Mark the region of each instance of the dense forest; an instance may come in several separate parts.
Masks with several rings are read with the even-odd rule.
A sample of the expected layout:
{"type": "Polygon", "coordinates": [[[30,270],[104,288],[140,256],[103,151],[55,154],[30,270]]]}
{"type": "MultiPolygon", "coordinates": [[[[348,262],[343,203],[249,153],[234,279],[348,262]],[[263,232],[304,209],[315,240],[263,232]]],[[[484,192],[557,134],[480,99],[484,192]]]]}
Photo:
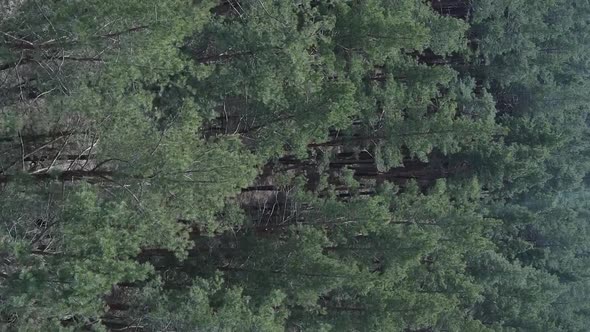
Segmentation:
{"type": "Polygon", "coordinates": [[[0,328],[7,331],[312,331],[482,332],[486,331],[583,332],[590,326],[590,96],[590,0],[0,0],[0,328]]]}

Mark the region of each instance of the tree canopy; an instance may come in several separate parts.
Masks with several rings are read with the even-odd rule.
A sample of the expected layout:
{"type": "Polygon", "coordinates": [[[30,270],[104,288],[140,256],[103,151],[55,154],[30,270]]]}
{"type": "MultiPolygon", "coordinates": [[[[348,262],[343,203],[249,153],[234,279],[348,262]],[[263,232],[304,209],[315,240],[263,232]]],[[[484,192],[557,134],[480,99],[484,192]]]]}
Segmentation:
{"type": "Polygon", "coordinates": [[[106,0],[0,0],[0,328],[19,331],[386,331],[399,332],[490,331],[586,331],[590,323],[590,195],[589,67],[590,3],[570,0],[363,0],[136,0],[122,1],[106,0]]]}

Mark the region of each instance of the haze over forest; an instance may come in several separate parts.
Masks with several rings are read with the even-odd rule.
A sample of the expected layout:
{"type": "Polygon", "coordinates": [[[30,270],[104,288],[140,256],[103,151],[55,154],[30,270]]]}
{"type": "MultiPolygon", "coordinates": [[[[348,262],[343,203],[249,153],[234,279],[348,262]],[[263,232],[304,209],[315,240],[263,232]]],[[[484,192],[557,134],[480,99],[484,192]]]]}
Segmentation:
{"type": "Polygon", "coordinates": [[[583,332],[590,327],[590,24],[590,0],[0,0],[0,329],[4,331],[218,331],[583,332]]]}

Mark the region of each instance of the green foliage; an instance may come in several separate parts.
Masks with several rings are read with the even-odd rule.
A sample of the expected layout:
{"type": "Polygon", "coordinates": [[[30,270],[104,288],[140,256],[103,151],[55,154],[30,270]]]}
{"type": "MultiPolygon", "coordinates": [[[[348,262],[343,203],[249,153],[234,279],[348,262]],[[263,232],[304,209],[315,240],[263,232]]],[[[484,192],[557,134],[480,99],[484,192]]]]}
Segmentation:
{"type": "Polygon", "coordinates": [[[588,140],[588,4],[570,0],[497,0],[463,1],[366,0],[294,1],[250,0],[43,1],[30,0],[0,3],[0,151],[0,325],[3,330],[282,331],[385,331],[408,332],[461,331],[585,331],[590,324],[587,300],[590,289],[588,178],[590,159],[588,140]]]}
{"type": "Polygon", "coordinates": [[[285,309],[281,309],[284,296],[281,292],[276,291],[269,295],[260,306],[253,307],[249,297],[243,295],[240,288],[234,287],[225,289],[222,279],[218,276],[210,280],[206,280],[198,278],[189,286],[181,291],[172,291],[163,289],[161,284],[148,285],[135,295],[133,300],[137,303],[137,310],[133,314],[138,323],[147,325],[149,331],[159,331],[163,329],[217,331],[282,331],[286,313],[285,309]]]}
{"type": "MultiPolygon", "coordinates": [[[[42,323],[44,319],[61,319],[67,315],[91,318],[104,310],[104,302],[99,300],[102,295],[108,293],[112,286],[120,282],[131,282],[145,279],[152,271],[150,266],[138,263],[134,258],[142,248],[157,245],[151,235],[154,231],[163,232],[164,228],[155,221],[146,220],[134,210],[127,207],[125,203],[118,203],[102,200],[89,186],[83,186],[68,194],[50,216],[41,214],[3,216],[3,226],[18,225],[23,231],[15,230],[4,234],[2,243],[7,257],[11,260],[10,273],[6,274],[6,283],[3,293],[7,299],[3,304],[3,312],[14,312],[18,317],[18,322],[37,321],[42,323]],[[44,219],[29,220],[32,216],[44,219]]],[[[3,201],[9,209],[18,196],[9,195],[3,201]]],[[[41,196],[29,196],[38,204],[43,201],[41,196]]],[[[159,233],[165,238],[173,239],[176,234],[159,233]]]]}

